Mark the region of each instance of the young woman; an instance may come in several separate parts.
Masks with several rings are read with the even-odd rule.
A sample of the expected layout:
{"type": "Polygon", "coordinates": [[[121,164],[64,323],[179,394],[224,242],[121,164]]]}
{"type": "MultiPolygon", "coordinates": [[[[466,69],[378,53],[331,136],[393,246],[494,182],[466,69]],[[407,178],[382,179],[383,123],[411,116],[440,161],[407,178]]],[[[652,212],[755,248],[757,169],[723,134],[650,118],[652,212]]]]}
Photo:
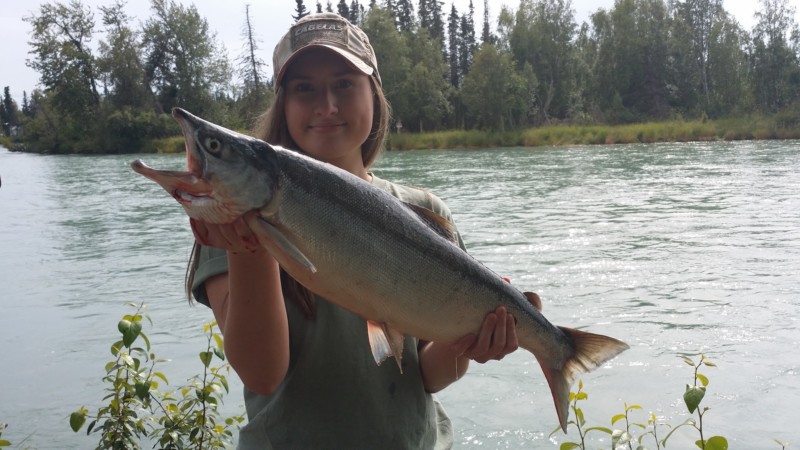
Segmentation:
{"type": "MultiPolygon", "coordinates": [[[[365,320],[314,295],[290,278],[264,249],[247,244],[255,239],[244,217],[229,225],[215,225],[192,220],[191,224],[197,243],[187,276],[187,287],[198,301],[211,307],[225,339],[225,348],[229,361],[245,385],[245,401],[249,422],[240,432],[239,448],[326,448],[357,449],[396,448],[400,449],[449,448],[453,442],[451,423],[441,406],[431,395],[459,379],[466,372],[470,358],[481,363],[502,357],[518,348],[513,318],[502,307],[487,315],[480,329],[456,342],[424,342],[406,336],[402,375],[395,364],[376,365],[369,349],[365,320]]],[[[293,149],[346,170],[405,201],[425,206],[452,221],[447,205],[428,192],[390,183],[368,172],[384,142],[389,114],[374,53],[364,32],[332,12],[307,16],[296,23],[277,45],[274,54],[276,100],[261,119],[255,134],[268,142],[293,149]]]]}

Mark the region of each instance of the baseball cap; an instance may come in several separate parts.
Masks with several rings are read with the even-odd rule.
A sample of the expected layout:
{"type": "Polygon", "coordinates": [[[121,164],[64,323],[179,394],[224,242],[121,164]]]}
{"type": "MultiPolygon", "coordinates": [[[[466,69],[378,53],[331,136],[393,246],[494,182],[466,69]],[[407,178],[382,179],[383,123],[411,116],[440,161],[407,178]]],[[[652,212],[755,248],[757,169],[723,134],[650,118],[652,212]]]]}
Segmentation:
{"type": "Polygon", "coordinates": [[[374,51],[365,33],[346,19],[336,13],[324,12],[308,15],[298,20],[282,38],[276,46],[273,55],[273,61],[275,89],[280,85],[287,68],[294,59],[305,50],[313,48],[327,48],[340,55],[360,72],[366,75],[375,75],[380,85],[381,82],[374,51]]]}

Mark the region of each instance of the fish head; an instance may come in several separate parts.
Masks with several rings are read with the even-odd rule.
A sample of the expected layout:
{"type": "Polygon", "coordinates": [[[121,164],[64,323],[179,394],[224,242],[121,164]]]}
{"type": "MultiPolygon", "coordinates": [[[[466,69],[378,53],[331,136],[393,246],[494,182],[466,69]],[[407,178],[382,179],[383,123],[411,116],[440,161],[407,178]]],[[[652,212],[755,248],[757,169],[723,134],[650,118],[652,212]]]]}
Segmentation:
{"type": "Polygon", "coordinates": [[[262,208],[270,203],[276,190],[277,180],[277,170],[273,158],[275,150],[265,142],[225,128],[195,116],[181,108],[174,108],[172,114],[180,125],[184,136],[187,159],[187,172],[152,169],[139,159],[130,164],[134,171],[158,183],[182,205],[190,217],[211,223],[230,223],[249,210],[262,208]]]}

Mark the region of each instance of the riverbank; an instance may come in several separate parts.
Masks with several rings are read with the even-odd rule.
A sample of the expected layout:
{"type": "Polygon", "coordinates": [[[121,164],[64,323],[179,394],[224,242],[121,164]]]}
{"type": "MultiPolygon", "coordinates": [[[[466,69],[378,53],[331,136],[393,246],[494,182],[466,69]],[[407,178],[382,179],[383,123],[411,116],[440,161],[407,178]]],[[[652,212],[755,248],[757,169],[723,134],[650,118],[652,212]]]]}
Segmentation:
{"type": "Polygon", "coordinates": [[[777,115],[772,117],[754,117],[718,120],[674,121],[609,126],[605,125],[557,125],[502,132],[494,132],[474,130],[455,130],[425,133],[408,133],[392,134],[389,141],[389,150],[474,148],[523,146],[527,147],[550,146],[673,142],[800,139],[800,117],[786,117],[777,115]]]}
{"type": "MultiPolygon", "coordinates": [[[[626,144],[641,143],[674,142],[800,139],[800,113],[786,112],[770,116],[760,116],[715,120],[681,120],[620,125],[554,125],[502,132],[478,130],[453,130],[419,133],[391,133],[386,149],[393,150],[482,148],[523,146],[528,147],[579,145],[626,144]]],[[[181,135],[144,141],[139,151],[143,153],[179,153],[184,151],[184,139],[181,135]]],[[[14,142],[9,137],[0,136],[0,145],[14,151],[26,151],[25,142],[14,142]]]]}

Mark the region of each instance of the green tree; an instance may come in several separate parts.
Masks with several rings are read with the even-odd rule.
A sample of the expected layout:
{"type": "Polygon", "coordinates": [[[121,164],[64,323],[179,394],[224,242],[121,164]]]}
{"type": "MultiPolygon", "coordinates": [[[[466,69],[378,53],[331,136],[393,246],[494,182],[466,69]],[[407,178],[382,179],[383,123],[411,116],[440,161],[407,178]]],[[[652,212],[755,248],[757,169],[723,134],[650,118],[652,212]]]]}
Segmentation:
{"type": "Polygon", "coordinates": [[[126,107],[144,108],[152,104],[151,99],[152,95],[148,90],[144,82],[144,69],[140,50],[141,44],[137,33],[129,27],[130,17],[124,13],[124,4],[122,0],[116,0],[113,4],[107,7],[101,6],[102,22],[106,29],[106,38],[100,42],[99,49],[98,68],[104,82],[107,93],[105,97],[111,108],[118,109],[126,107]]]}
{"type": "Polygon", "coordinates": [[[348,5],[346,0],[339,0],[338,4],[337,5],[337,11],[339,15],[345,18],[349,18],[350,16],[350,9],[348,5]]]}
{"type": "Polygon", "coordinates": [[[396,11],[395,16],[397,20],[397,25],[400,31],[411,31],[415,23],[413,6],[411,0],[397,0],[395,7],[396,11]]]}
{"type": "Polygon", "coordinates": [[[516,14],[515,21],[510,37],[510,47],[518,67],[523,67],[526,63],[531,65],[539,82],[537,98],[541,99],[539,106],[540,121],[548,121],[552,118],[562,119],[567,117],[570,107],[569,102],[574,83],[574,73],[572,69],[574,55],[572,42],[574,38],[576,26],[570,0],[522,0],[516,14]]]}
{"type": "Polygon", "coordinates": [[[746,54],[744,49],[747,37],[744,31],[728,14],[723,8],[721,0],[686,0],[674,4],[674,11],[670,28],[670,84],[674,86],[673,105],[684,112],[694,115],[703,114],[715,117],[733,110],[747,97],[744,84],[746,75],[746,66],[742,65],[746,54]]]}
{"type": "MultiPolygon", "coordinates": [[[[308,15],[309,13],[304,4],[304,0],[296,0],[295,14],[292,15],[292,18],[296,21],[308,15]]],[[[248,25],[249,23],[249,3],[246,7],[248,14],[248,25]]],[[[317,6],[318,10],[322,9],[318,1],[317,6]]],[[[317,11],[320,12],[322,11],[317,11]]]]}
{"type": "Polygon", "coordinates": [[[749,75],[747,58],[747,54],[744,49],[748,40],[747,34],[736,21],[726,13],[722,19],[715,24],[710,35],[708,68],[710,83],[712,88],[708,114],[712,117],[718,117],[744,113],[752,107],[752,96],[747,84],[749,75]]]}
{"type": "Polygon", "coordinates": [[[459,48],[463,46],[461,42],[462,36],[460,29],[460,17],[454,4],[452,4],[450,13],[448,17],[448,34],[449,74],[449,80],[451,85],[458,88],[462,74],[459,56],[459,48]]]}
{"type": "Polygon", "coordinates": [[[388,10],[380,7],[375,7],[368,12],[362,25],[362,29],[368,36],[376,54],[377,61],[381,76],[383,90],[389,102],[392,106],[392,114],[395,118],[404,120],[410,109],[410,98],[404,90],[411,66],[409,58],[410,52],[408,45],[401,32],[396,28],[394,18],[388,10]]]}
{"type": "Polygon", "coordinates": [[[787,0],[760,0],[761,6],[756,14],[758,21],[753,32],[753,50],[751,63],[753,75],[753,86],[754,96],[760,108],[767,112],[775,112],[800,99],[800,67],[798,67],[798,58],[797,49],[793,49],[791,43],[800,39],[800,31],[797,24],[794,20],[795,10],[787,0]]]}
{"type": "MultiPolygon", "coordinates": [[[[491,31],[489,16],[489,0],[484,0],[484,12],[482,32],[481,38],[481,42],[485,44],[492,44],[496,43],[495,38],[491,31]]],[[[502,6],[500,10],[507,9],[505,6],[502,6]]]]}
{"type": "Polygon", "coordinates": [[[26,91],[23,91],[22,113],[26,117],[33,117],[35,114],[35,105],[33,102],[29,101],[28,96],[26,91]]]}
{"type": "Polygon", "coordinates": [[[513,59],[510,54],[500,51],[493,45],[484,43],[476,53],[472,69],[465,77],[461,91],[462,98],[467,110],[467,114],[481,127],[504,131],[507,125],[513,124],[515,115],[521,118],[526,112],[527,101],[525,80],[515,71],[513,59]]]}
{"type": "Polygon", "coordinates": [[[10,95],[10,87],[5,85],[3,93],[2,104],[0,104],[0,125],[2,125],[4,134],[9,137],[11,128],[12,127],[20,124],[20,115],[17,104],[10,95]]]}
{"type": "Polygon", "coordinates": [[[404,95],[408,96],[409,109],[403,118],[404,125],[409,129],[415,131],[438,129],[444,124],[450,112],[450,106],[447,100],[449,92],[448,69],[444,59],[440,41],[431,37],[426,29],[419,27],[411,34],[405,34],[410,52],[411,69],[403,89],[404,95]]]}
{"type": "Polygon", "coordinates": [[[474,8],[472,0],[469,1],[469,11],[461,16],[460,30],[461,34],[459,42],[458,53],[459,66],[462,78],[469,70],[471,66],[473,56],[477,48],[474,20],[474,8]]]}
{"type": "Polygon", "coordinates": [[[668,25],[665,6],[662,0],[618,0],[610,12],[600,10],[592,15],[593,37],[596,53],[593,70],[594,79],[589,85],[596,91],[593,103],[598,105],[606,120],[612,122],[626,122],[666,116],[669,112],[668,81],[668,65],[667,39],[668,25]]]}
{"type": "Polygon", "coordinates": [[[363,7],[359,4],[357,0],[352,0],[350,4],[350,13],[348,17],[349,21],[355,25],[359,25],[361,21],[361,17],[363,13],[363,7]]]}
{"type": "Polygon", "coordinates": [[[171,0],[152,0],[150,5],[154,15],[144,23],[144,45],[146,53],[146,78],[150,87],[155,94],[161,111],[169,111],[172,107],[180,106],[213,121],[221,121],[225,97],[231,78],[231,69],[223,50],[216,44],[216,34],[210,30],[207,20],[199,15],[194,5],[186,7],[171,0]]]}
{"type": "Polygon", "coordinates": [[[54,105],[60,113],[71,116],[77,135],[82,134],[89,128],[100,101],[97,85],[97,63],[91,47],[95,24],[91,11],[78,0],[73,0],[67,5],[60,2],[41,4],[38,14],[24,18],[32,27],[30,44],[32,59],[26,64],[39,73],[41,82],[48,94],[53,96],[54,105]]]}
{"type": "Polygon", "coordinates": [[[241,97],[238,102],[239,106],[239,116],[247,119],[256,117],[268,107],[272,99],[272,87],[265,74],[266,70],[266,64],[260,56],[260,41],[254,29],[249,12],[249,5],[245,5],[245,22],[242,29],[242,38],[244,42],[242,51],[237,60],[238,68],[238,73],[242,81],[241,97]]]}

